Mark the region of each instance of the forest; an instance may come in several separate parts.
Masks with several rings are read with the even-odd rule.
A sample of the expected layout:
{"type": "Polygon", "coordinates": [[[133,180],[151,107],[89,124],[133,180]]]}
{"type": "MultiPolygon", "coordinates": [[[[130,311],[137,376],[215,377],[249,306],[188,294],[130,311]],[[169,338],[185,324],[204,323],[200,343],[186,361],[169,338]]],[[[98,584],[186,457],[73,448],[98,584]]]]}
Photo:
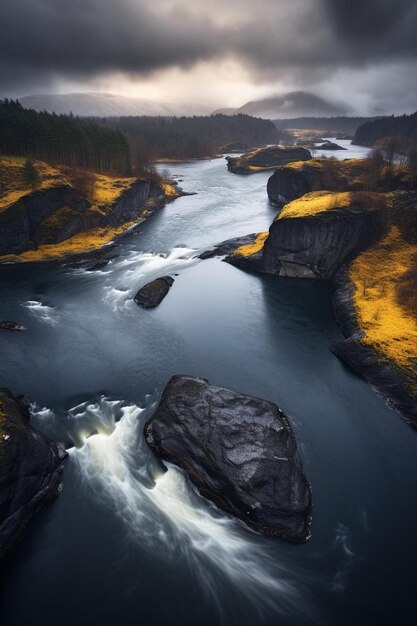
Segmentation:
{"type": "Polygon", "coordinates": [[[248,148],[278,142],[282,134],[271,121],[255,118],[242,114],[234,116],[217,115],[204,117],[145,117],[81,118],[70,115],[57,115],[23,108],[19,101],[0,100],[0,155],[18,155],[43,160],[55,165],[118,175],[140,174],[153,161],[160,159],[185,159],[206,157],[216,154],[222,146],[229,143],[244,143],[248,148]]]}
{"type": "Polygon", "coordinates": [[[108,118],[103,122],[120,131],[127,137],[131,146],[132,161],[135,165],[164,158],[175,159],[185,159],[206,157],[216,154],[222,146],[233,142],[246,144],[248,148],[278,142],[282,134],[277,129],[271,121],[257,118],[241,114],[233,116],[219,115],[209,116],[179,117],[130,117],[108,118]]]}
{"type": "Polygon", "coordinates": [[[354,137],[354,143],[360,145],[373,146],[383,139],[389,137],[394,137],[403,145],[403,149],[407,152],[411,148],[415,148],[417,144],[417,112],[410,115],[394,116],[385,117],[364,123],[357,130],[354,137]]]}
{"type": "Polygon", "coordinates": [[[5,99],[0,101],[0,155],[17,155],[46,161],[50,164],[92,170],[102,173],[113,173],[117,175],[130,174],[131,168],[130,152],[128,141],[120,131],[106,124],[100,124],[93,120],[76,118],[72,116],[51,114],[44,112],[39,113],[32,110],[24,109],[19,102],[5,99]]]}

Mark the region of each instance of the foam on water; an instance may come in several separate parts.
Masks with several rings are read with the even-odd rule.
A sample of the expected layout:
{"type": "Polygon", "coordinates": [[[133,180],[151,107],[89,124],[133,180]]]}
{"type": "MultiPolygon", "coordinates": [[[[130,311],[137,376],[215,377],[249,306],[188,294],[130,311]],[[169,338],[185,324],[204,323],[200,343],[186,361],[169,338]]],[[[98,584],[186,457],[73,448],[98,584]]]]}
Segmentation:
{"type": "MultiPolygon", "coordinates": [[[[307,604],[294,580],[294,572],[284,558],[280,564],[268,554],[268,543],[219,510],[211,503],[202,498],[180,470],[169,464],[165,469],[151,452],[143,436],[143,426],[149,412],[135,405],[128,405],[102,397],[97,404],[82,404],[70,410],[67,419],[77,426],[77,435],[73,439],[78,447],[70,448],[70,455],[84,481],[91,489],[91,495],[121,518],[129,541],[136,542],[164,561],[178,562],[180,558],[197,577],[202,588],[217,604],[221,613],[220,598],[225,585],[231,585],[236,593],[241,594],[243,600],[261,612],[269,608],[286,615],[307,610],[307,604]]],[[[44,409],[35,413],[35,419],[51,419],[51,413],[44,409]]]]}
{"type": "Polygon", "coordinates": [[[36,317],[39,321],[52,325],[57,325],[56,312],[55,307],[48,306],[39,301],[30,300],[23,304],[25,308],[29,309],[30,313],[36,317]]]}
{"type": "Polygon", "coordinates": [[[111,274],[104,286],[104,300],[110,303],[116,309],[124,308],[129,305],[137,291],[147,283],[161,276],[174,273],[192,265],[198,261],[195,257],[196,253],[195,249],[183,247],[174,247],[169,254],[133,251],[126,257],[114,263],[111,274]]]}

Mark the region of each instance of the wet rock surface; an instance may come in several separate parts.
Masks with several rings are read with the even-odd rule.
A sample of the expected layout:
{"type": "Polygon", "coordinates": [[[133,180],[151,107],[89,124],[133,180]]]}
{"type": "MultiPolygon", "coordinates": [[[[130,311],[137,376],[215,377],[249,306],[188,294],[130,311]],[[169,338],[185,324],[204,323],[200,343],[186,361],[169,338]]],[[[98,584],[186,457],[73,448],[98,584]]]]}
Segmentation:
{"type": "Polygon", "coordinates": [[[4,320],[0,321],[0,330],[15,331],[23,331],[27,330],[25,326],[21,325],[14,321],[8,320],[4,320]]]}
{"type": "Polygon", "coordinates": [[[20,398],[16,397],[8,389],[0,389],[0,559],[9,551],[35,514],[49,501],[57,496],[61,488],[63,463],[66,453],[60,446],[32,428],[30,424],[27,404],[20,398]]]}
{"type": "Polygon", "coordinates": [[[154,280],[147,284],[138,291],[134,299],[135,303],[144,308],[154,308],[159,305],[166,296],[174,282],[173,278],[169,276],[164,276],[154,280]]]}
{"type": "Polygon", "coordinates": [[[206,379],[188,376],[174,376],[165,388],[159,405],[153,416],[145,425],[145,436],[149,445],[158,456],[181,467],[204,496],[228,513],[239,518],[252,528],[266,535],[296,542],[308,540],[311,517],[311,488],[304,474],[301,460],[298,455],[296,441],[288,420],[282,411],[273,403],[209,384],[206,379]]]}

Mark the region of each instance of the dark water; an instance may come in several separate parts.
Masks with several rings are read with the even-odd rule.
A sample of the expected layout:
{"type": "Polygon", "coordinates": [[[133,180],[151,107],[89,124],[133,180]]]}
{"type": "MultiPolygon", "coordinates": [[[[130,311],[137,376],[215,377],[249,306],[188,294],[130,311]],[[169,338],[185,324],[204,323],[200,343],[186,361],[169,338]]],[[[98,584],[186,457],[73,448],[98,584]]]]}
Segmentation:
{"type": "Polygon", "coordinates": [[[71,446],[62,495],[34,521],[2,575],[0,621],[3,626],[97,625],[101,626],[251,624],[407,625],[415,623],[417,550],[416,528],[417,436],[366,384],[350,373],[327,348],[342,338],[332,316],[330,288],[324,284],[250,275],[216,260],[196,261],[195,251],[229,237],[267,229],[275,214],[265,195],[266,173],[244,178],[227,173],[223,160],[174,166],[170,171],[184,178],[183,186],[199,195],[179,199],[149,220],[140,231],[120,241],[112,252],[118,255],[104,270],[90,273],[72,267],[0,267],[0,319],[14,319],[29,327],[28,333],[1,334],[1,384],[33,399],[33,422],[39,428],[71,446]],[[215,383],[275,401],[287,413],[295,429],[313,489],[314,511],[311,541],[301,547],[260,538],[200,499],[175,467],[162,476],[141,437],[141,427],[171,375],[178,373],[201,375],[215,383]],[[163,305],[153,311],[142,311],[131,300],[137,289],[155,276],[174,272],[179,274],[163,305]]]}

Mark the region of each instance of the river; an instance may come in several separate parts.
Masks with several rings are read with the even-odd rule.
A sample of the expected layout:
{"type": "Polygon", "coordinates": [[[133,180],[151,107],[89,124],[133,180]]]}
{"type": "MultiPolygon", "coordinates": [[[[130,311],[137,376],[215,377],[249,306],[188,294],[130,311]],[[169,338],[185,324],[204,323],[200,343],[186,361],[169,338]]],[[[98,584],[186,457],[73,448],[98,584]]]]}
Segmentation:
{"type": "MultiPolygon", "coordinates": [[[[343,338],[332,316],[331,287],[324,283],[251,275],[215,259],[203,261],[195,259],[198,250],[235,236],[267,229],[276,214],[266,197],[267,172],[244,177],[228,173],[223,159],[168,166],[185,190],[197,193],[169,204],[106,253],[112,261],[100,271],[88,272],[78,267],[50,264],[0,267],[0,319],[13,319],[28,327],[28,333],[2,333],[1,384],[32,399],[33,425],[66,444],[69,450],[62,494],[33,521],[1,577],[0,618],[2,626],[100,625],[113,626],[303,625],[340,626],[406,625],[414,623],[417,600],[409,582],[415,579],[417,557],[416,531],[417,434],[360,379],[351,373],[328,349],[343,338]],[[274,401],[286,412],[294,428],[313,491],[312,539],[302,546],[261,537],[223,514],[197,494],[180,471],[172,466],[164,475],[143,440],[142,427],[172,374],[189,374],[207,377],[210,382],[274,401]],[[152,311],[139,309],[131,298],[149,279],[175,272],[175,284],[160,307],[152,311]]],[[[349,147],[336,157],[358,156],[367,150],[349,147]]]]}

